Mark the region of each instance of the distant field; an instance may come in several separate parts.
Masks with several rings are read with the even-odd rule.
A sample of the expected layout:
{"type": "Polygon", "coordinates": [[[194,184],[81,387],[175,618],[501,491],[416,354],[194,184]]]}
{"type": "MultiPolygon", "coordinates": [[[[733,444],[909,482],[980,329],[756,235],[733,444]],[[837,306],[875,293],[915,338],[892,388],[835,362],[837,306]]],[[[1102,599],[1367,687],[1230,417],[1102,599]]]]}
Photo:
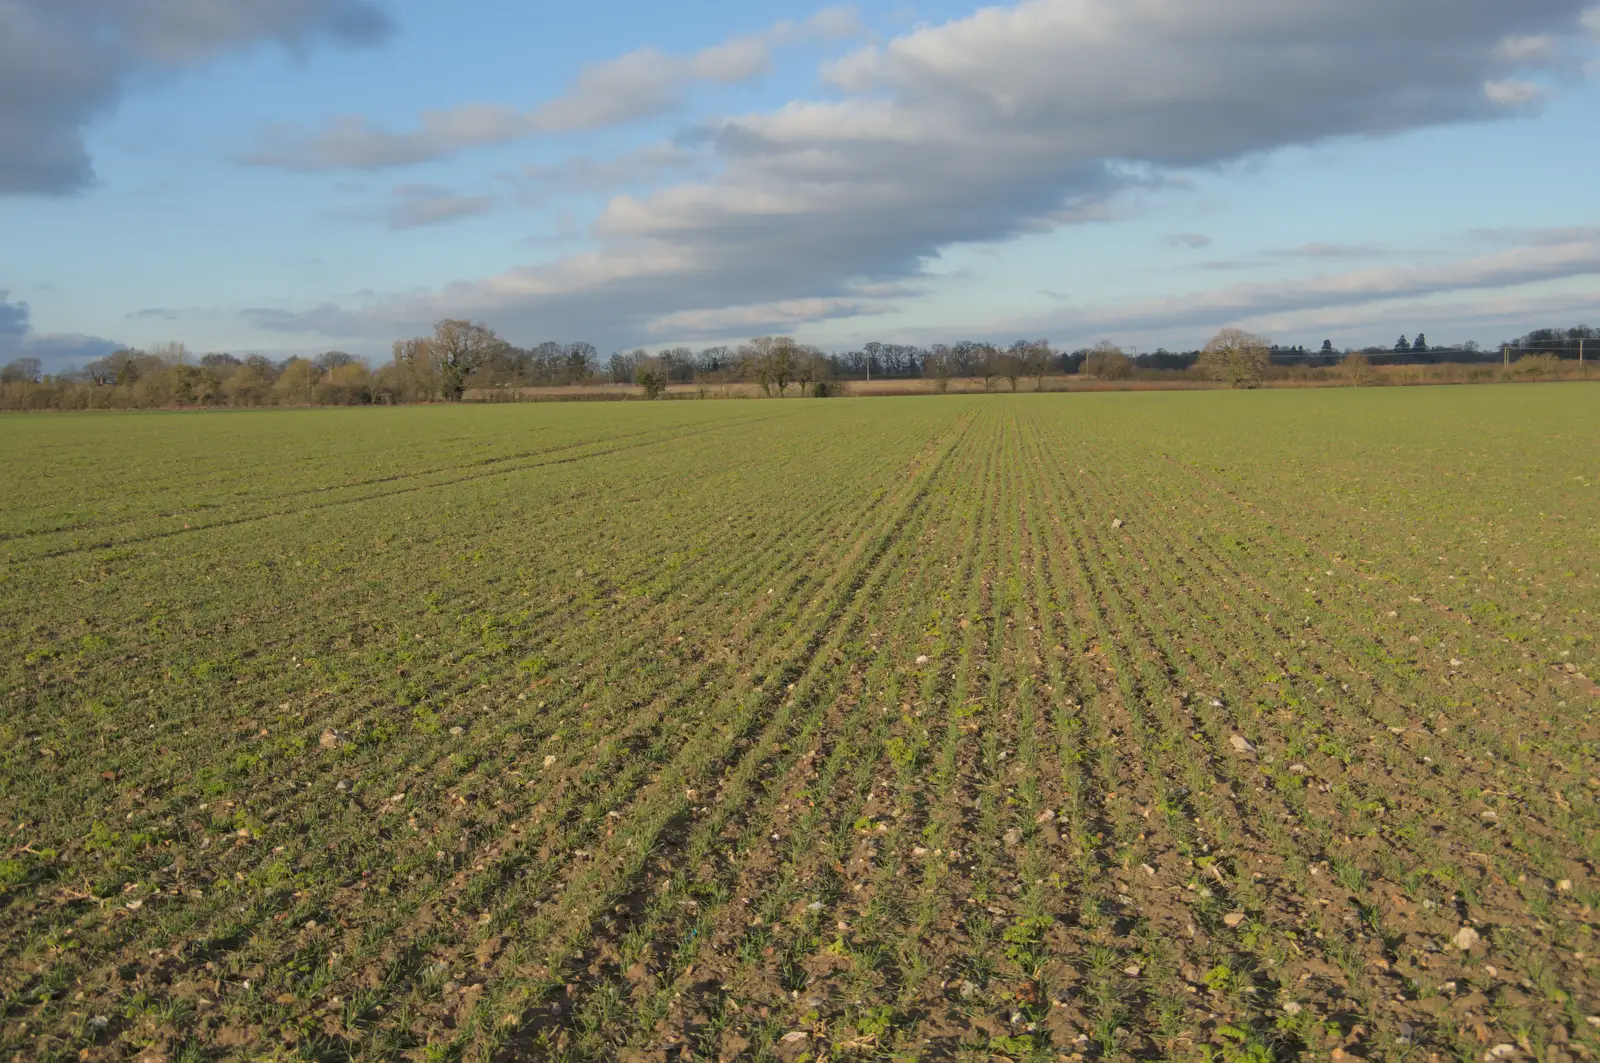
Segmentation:
{"type": "Polygon", "coordinates": [[[1470,388],[996,396],[4,417],[0,435],[0,1059],[721,1060],[1595,1060],[1600,1053],[1600,658],[1600,389],[1557,384],[1470,388]]]}

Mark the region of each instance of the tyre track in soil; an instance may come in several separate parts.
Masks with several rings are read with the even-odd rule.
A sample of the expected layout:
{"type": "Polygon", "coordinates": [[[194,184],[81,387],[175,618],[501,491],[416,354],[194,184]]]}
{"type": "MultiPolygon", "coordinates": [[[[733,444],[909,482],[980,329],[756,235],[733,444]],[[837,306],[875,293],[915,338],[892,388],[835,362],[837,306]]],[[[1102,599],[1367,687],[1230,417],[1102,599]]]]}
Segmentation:
{"type": "MultiPolygon", "coordinates": [[[[948,830],[941,830],[939,820],[953,815],[960,788],[951,782],[962,761],[961,747],[970,734],[961,707],[967,702],[972,660],[982,650],[983,626],[970,620],[984,615],[987,581],[977,577],[986,545],[976,530],[983,526],[988,508],[982,503],[992,489],[998,451],[990,450],[983,476],[958,478],[959,499],[951,507],[963,516],[965,531],[957,534],[943,568],[958,574],[946,584],[965,590],[957,616],[941,615],[941,632],[933,649],[948,645],[952,635],[960,638],[948,671],[943,656],[936,652],[933,673],[925,675],[914,700],[901,703],[901,723],[914,737],[920,728],[923,736],[907,745],[907,754],[896,762],[899,789],[890,803],[899,814],[880,848],[883,854],[864,909],[853,891],[832,913],[860,933],[875,901],[896,920],[913,919],[907,933],[916,943],[904,945],[894,959],[897,970],[884,972],[885,985],[898,992],[893,1027],[913,1034],[940,998],[930,983],[940,967],[927,954],[935,932],[948,952],[945,929],[954,923],[950,913],[941,909],[935,886],[949,870],[948,830]],[[943,722],[937,770],[918,771],[933,755],[931,726],[943,722]],[[913,894],[907,887],[921,885],[913,894]],[[909,844],[920,839],[926,846],[909,844]]],[[[852,854],[852,866],[864,870],[864,852],[852,854]]],[[[873,1037],[854,1038],[857,1045],[868,1048],[873,1037]]],[[[834,1016],[830,1026],[851,1017],[848,1006],[844,1016],[834,1016]]]]}
{"type": "MultiPolygon", "coordinates": [[[[489,1035],[484,1051],[493,1052],[498,1041],[504,1051],[532,1050],[531,1041],[517,1030],[555,990],[570,980],[559,974],[580,951],[576,944],[598,929],[601,911],[636,888],[650,851],[674,847],[690,827],[684,790],[738,796],[784,737],[792,734],[791,718],[799,701],[810,697],[809,689],[821,662],[832,656],[846,630],[839,627],[847,613],[859,609],[884,575],[880,564],[903,526],[923,504],[930,483],[964,436],[968,421],[964,418],[946,434],[940,455],[913,480],[901,497],[905,500],[885,519],[882,532],[855,558],[847,558],[834,581],[830,607],[794,641],[799,645],[787,654],[777,650],[773,658],[782,660],[776,677],[757,692],[758,701],[743,712],[740,732],[728,736],[719,762],[733,765],[717,775],[668,779],[665,772],[653,791],[672,796],[663,798],[663,810],[640,830],[618,833],[605,852],[591,855],[591,868],[566,887],[565,896],[592,894],[574,915],[557,921],[541,920],[539,929],[524,933],[551,943],[546,960],[525,977],[507,980],[499,995],[516,1000],[515,1013],[523,1016],[514,1024],[490,1020],[482,1032],[489,1035]],[[613,862],[623,848],[637,848],[618,876],[599,870],[613,862]],[[786,682],[796,682],[795,697],[783,697],[786,682]],[[734,755],[741,739],[749,753],[734,755]],[[764,717],[763,712],[775,708],[776,716],[764,717]],[[610,878],[610,884],[600,889],[601,878],[610,878]]],[[[719,828],[734,813],[731,809],[719,817],[719,828]]]]}
{"type": "MultiPolygon", "coordinates": [[[[388,701],[386,694],[378,694],[350,703],[350,710],[343,715],[330,718],[325,717],[302,728],[302,737],[314,738],[324,726],[349,725],[362,718],[362,714],[388,701]]],[[[527,621],[521,626],[530,627],[555,623],[558,615],[556,606],[541,612],[530,612],[527,621]]],[[[429,693],[437,695],[462,694],[476,688],[471,682],[454,687],[437,687],[429,693]]],[[[294,641],[299,636],[287,633],[280,639],[257,644],[269,649],[276,646],[282,647],[294,641]]],[[[674,613],[662,603],[655,603],[654,612],[664,620],[674,613]]],[[[246,714],[252,718],[259,715],[260,705],[238,706],[238,711],[246,714]]],[[[114,758],[108,763],[121,779],[129,773],[122,770],[123,765],[114,758]]],[[[321,603],[313,606],[314,611],[331,608],[333,604],[331,600],[317,599],[321,603]]],[[[62,751],[69,761],[82,760],[69,748],[62,751]]],[[[522,649],[550,649],[549,645],[525,644],[522,649]]],[[[427,608],[422,608],[412,615],[413,620],[426,614],[427,608]]],[[[139,757],[136,763],[148,766],[148,758],[139,757]]],[[[350,593],[347,588],[339,588],[337,593],[344,595],[350,593]]],[[[97,759],[105,761],[104,753],[97,753],[97,759]]],[[[564,631],[569,625],[562,622],[561,626],[564,631]]],[[[91,791],[100,787],[86,785],[91,791]]],[[[75,784],[79,781],[74,777],[71,781],[75,784]]],[[[79,794],[75,787],[67,787],[79,794]]],[[[560,518],[552,518],[552,524],[560,518]]],[[[318,692],[312,692],[313,699],[318,692]]]]}
{"type": "MultiPolygon", "coordinates": [[[[263,505],[343,491],[351,491],[549,456],[575,450],[649,436],[654,437],[620,449],[633,449],[638,445],[673,442],[706,432],[795,416],[794,412],[779,412],[768,416],[747,419],[729,418],[699,431],[681,432],[681,426],[656,427],[630,432],[608,433],[592,438],[559,443],[553,446],[490,457],[477,458],[363,479],[276,492],[192,511],[196,516],[229,506],[263,505]]],[[[50,535],[60,535],[163,520],[180,519],[187,514],[182,511],[144,513],[131,517],[89,521],[56,527],[0,533],[0,544],[50,535]]],[[[496,474],[565,463],[537,462],[517,469],[493,470],[496,474]]],[[[391,492],[382,492],[342,501],[351,503],[387,497],[391,492]]],[[[188,529],[198,531],[234,523],[231,518],[188,529]]],[[[468,476],[431,486],[446,486],[452,483],[469,482],[478,477],[468,476]]],[[[294,513],[302,510],[285,510],[280,513],[294,513]]],[[[259,514],[263,519],[274,514],[259,514]]]]}
{"type": "MultiPolygon", "coordinates": [[[[804,793],[813,789],[805,780],[805,776],[817,769],[804,767],[813,763],[822,755],[822,749],[839,749],[822,740],[822,744],[798,759],[793,770],[768,791],[767,804],[774,808],[785,797],[798,806],[797,790],[804,793]]],[[[762,839],[755,847],[757,852],[749,853],[738,853],[745,858],[742,867],[730,860],[724,868],[718,868],[717,883],[734,882],[737,877],[750,871],[751,861],[771,860],[771,850],[781,847],[769,839],[762,839]]],[[[886,647],[880,647],[864,673],[864,679],[852,670],[846,673],[845,687],[853,689],[854,707],[851,711],[851,720],[860,720],[862,715],[861,696],[862,681],[869,685],[874,675],[885,663],[886,647]]],[[[894,545],[894,551],[881,562],[884,572],[898,572],[901,560],[911,558],[910,549],[921,536],[911,536],[909,530],[914,526],[907,522],[894,545]]],[[[692,964],[703,947],[697,943],[692,952],[687,954],[681,945],[676,948],[655,948],[656,954],[669,954],[674,957],[678,969],[682,970],[685,965],[692,964]]],[[[850,735],[852,729],[850,724],[843,725],[834,718],[834,725],[826,730],[827,740],[836,741],[846,735],[850,735]]],[[[718,885],[716,892],[724,898],[729,897],[735,892],[754,895],[754,890],[734,889],[733,885],[718,885]]],[[[812,811],[803,813],[802,820],[813,825],[819,821],[818,813],[812,811]]],[[[755,812],[745,819],[750,825],[749,831],[753,834],[760,818],[755,812]]],[[[698,941],[707,941],[715,934],[715,929],[707,929],[707,933],[699,936],[698,941]]],[[[696,929],[707,924],[708,913],[702,913],[696,924],[696,929]]],[[[837,699],[839,695],[835,695],[835,703],[828,711],[836,717],[840,710],[837,699]]],[[[829,796],[826,792],[819,792],[818,799],[825,803],[829,796]]],[[[931,515],[926,512],[917,518],[923,522],[931,519],[931,515]]],[[[852,622],[855,627],[865,623],[861,617],[852,622]]],[[[780,825],[778,843],[785,839],[780,825]]],[[[685,993],[694,998],[691,988],[685,988],[685,993]]],[[[661,992],[673,991],[670,983],[661,992]]],[[[665,1025],[671,1027],[672,1023],[666,1021],[665,1025]]],[[[677,927],[681,934],[684,927],[677,927]]]]}
{"type": "MultiPolygon", "coordinates": [[[[628,452],[655,445],[659,440],[646,440],[621,446],[613,446],[583,454],[532,462],[514,467],[489,470],[424,484],[416,484],[348,499],[335,499],[294,508],[219,520],[194,527],[172,528],[94,543],[76,543],[31,554],[15,555],[4,560],[9,564],[60,558],[105,549],[126,547],[223,528],[229,528],[286,517],[299,516],[327,509],[390,498],[551,467],[571,464],[628,452]]],[[[671,435],[666,441],[676,442],[733,427],[743,426],[746,422],[734,422],[671,435]]],[[[797,414],[777,414],[767,420],[797,414]]]]}
{"type": "MultiPolygon", "coordinates": [[[[712,740],[712,733],[718,725],[718,720],[723,718],[714,715],[707,723],[701,726],[701,743],[712,740]]],[[[738,697],[747,695],[740,695],[737,689],[733,696],[733,700],[723,700],[723,705],[727,711],[734,712],[737,717],[740,711],[738,697]]],[[[874,535],[874,532],[866,532],[862,537],[854,551],[858,552],[866,549],[870,542],[870,536],[874,535]]],[[[781,644],[771,651],[766,660],[778,660],[784,651],[781,644]]],[[[837,593],[837,585],[832,588],[824,588],[819,594],[818,599],[825,597],[831,592],[837,593]]],[[[691,744],[684,749],[689,752],[699,752],[699,747],[695,744],[691,744]]],[[[569,853],[579,849],[579,844],[567,844],[566,849],[569,853]]],[[[931,447],[924,450],[922,461],[926,461],[926,456],[931,447]]],[[[678,757],[678,762],[682,762],[685,752],[681,751],[678,757]]],[[[877,517],[878,521],[878,527],[882,527],[883,523],[883,517],[877,517]]],[[[873,506],[867,506],[865,511],[872,511],[873,506]]],[[[733,738],[728,738],[728,741],[734,741],[739,736],[733,736],[733,738]]],[[[659,780],[658,783],[653,783],[659,790],[659,780]]],[[[754,696],[753,692],[750,696],[754,696]]]]}
{"type": "MultiPolygon", "coordinates": [[[[618,433],[560,444],[549,448],[523,451],[498,457],[478,459],[333,484],[294,489],[241,499],[235,504],[268,503],[414,479],[472,468],[537,457],[647,434],[656,430],[650,429],[639,432],[618,433]]],[[[139,523],[145,521],[175,519],[183,516],[182,511],[162,512],[156,511],[132,517],[85,521],[72,524],[10,532],[0,531],[0,544],[13,541],[53,534],[64,534],[139,523]]],[[[187,461],[170,462],[170,468],[187,472],[190,466],[187,461]]],[[[225,506],[220,504],[193,512],[202,513],[225,506]]]]}
{"type": "Polygon", "coordinates": [[[402,760],[402,764],[405,764],[406,760],[410,754],[406,754],[406,752],[402,752],[400,755],[400,760],[402,760]]]}
{"type": "MultiPolygon", "coordinates": [[[[413,758],[413,749],[419,744],[414,742],[411,746],[396,750],[394,755],[389,759],[403,767],[414,766],[418,763],[413,758]]],[[[664,615],[678,608],[675,604],[671,607],[664,605],[652,611],[658,614],[664,615]]],[[[438,745],[430,736],[428,738],[418,740],[423,748],[431,747],[438,745]]],[[[646,644],[649,640],[641,640],[641,645],[646,644]]],[[[429,770],[427,765],[423,765],[423,770],[429,770]]],[[[334,720],[335,726],[340,721],[334,720]]]]}
{"type": "MultiPolygon", "coordinates": [[[[885,666],[887,648],[882,646],[862,673],[859,665],[849,667],[829,706],[825,723],[805,731],[813,738],[790,770],[771,785],[762,801],[777,822],[768,824],[758,811],[745,817],[746,827],[714,879],[713,896],[726,898],[739,893],[745,900],[764,891],[743,884],[743,879],[774,862],[773,851],[799,844],[784,828],[793,826],[794,817],[778,816],[776,810],[810,804],[802,799],[813,787],[808,781],[818,760],[824,760],[829,771],[839,770],[830,758],[846,754],[854,760],[874,748],[851,741],[866,713],[865,697],[885,666]],[[779,827],[771,838],[759,837],[768,825],[779,827]],[[841,721],[848,705],[849,718],[841,721]]],[[[601,964],[588,963],[589,976],[567,990],[572,1002],[565,1014],[584,1012],[584,998],[604,993],[625,979],[619,938],[635,935],[649,942],[671,939],[652,948],[657,958],[668,955],[677,973],[691,966],[702,970],[695,986],[683,985],[681,994],[692,1000],[699,988],[719,979],[708,979],[700,954],[719,934],[716,919],[739,907],[723,900],[694,909],[694,936],[687,937],[689,913],[658,896],[648,904],[636,897],[626,920],[611,928],[586,950],[586,958],[604,960],[601,964]]],[[[634,1022],[625,1022],[617,1040],[630,1041],[650,1029],[652,1016],[669,1003],[665,995],[680,996],[673,984],[675,974],[658,963],[655,969],[635,972],[635,982],[655,982],[659,987],[649,1003],[639,1005],[634,1022]]],[[[909,524],[883,565],[895,571],[905,558],[913,525],[909,524]]],[[[812,827],[824,817],[813,807],[801,815],[801,829],[812,827]]],[[[559,1024],[569,1037],[578,1033],[568,1021],[559,1024]]],[[[696,875],[695,886],[706,889],[703,875],[696,875]]],[[[831,794],[821,791],[818,799],[826,801],[831,794]]]]}
{"type": "MultiPolygon", "coordinates": [[[[831,999],[826,978],[833,965],[823,953],[797,950],[797,943],[822,937],[821,930],[843,918],[836,901],[850,897],[863,886],[858,880],[846,890],[847,879],[859,879],[869,866],[866,840],[857,845],[852,825],[862,816],[878,817],[883,742],[901,722],[890,714],[889,702],[900,702],[900,673],[917,648],[915,624],[923,616],[918,610],[889,608],[898,615],[896,633],[876,648],[860,689],[853,722],[865,718],[873,731],[866,742],[856,740],[856,729],[847,724],[837,732],[846,745],[830,751],[833,759],[848,751],[856,767],[851,787],[824,785],[842,769],[831,758],[820,773],[814,766],[789,779],[778,810],[806,807],[797,826],[779,815],[776,833],[758,841],[740,869],[732,900],[700,940],[705,942],[693,957],[702,974],[693,985],[665,985],[660,993],[672,993],[671,1013],[651,1031],[662,1052],[684,1047],[672,1040],[695,1023],[692,1016],[718,1010],[723,990],[766,1002],[762,1019],[735,1017],[720,1037],[726,1044],[759,1043],[764,1033],[758,1026],[778,1021],[767,1016],[788,1004],[781,987],[791,985],[834,1015],[819,1015],[816,1026],[838,1020],[839,1000],[831,999]],[[802,930],[783,939],[785,908],[804,897],[816,898],[801,916],[802,930]],[[733,954],[763,957],[752,969],[749,962],[728,968],[725,961],[713,960],[711,974],[699,957],[707,947],[719,958],[733,954]],[[837,824],[826,843],[809,849],[805,842],[820,824],[837,824]],[[758,896],[761,915],[749,920],[746,907],[758,896]],[[869,702],[883,700],[874,718],[869,702]],[[809,977],[812,981],[802,987],[796,980],[809,977]]],[[[946,543],[931,533],[907,538],[905,554],[917,583],[903,577],[901,594],[921,606],[934,599],[935,581],[944,567],[935,556],[940,549],[960,549],[961,537],[946,543]]],[[[919,695],[925,703],[938,696],[940,670],[924,678],[919,695]]],[[[813,765],[821,749],[808,754],[813,765]]],[[[651,1045],[636,1045],[636,1050],[651,1051],[651,1045]]],[[[958,470],[946,478],[960,480],[958,470]]]]}
{"type": "MultiPolygon", "coordinates": [[[[992,640],[993,591],[1000,554],[999,514],[1005,485],[1001,474],[1005,456],[1002,420],[980,476],[975,478],[977,505],[970,505],[972,529],[956,539],[964,550],[966,597],[958,630],[965,631],[958,660],[948,673],[942,657],[934,662],[934,682],[923,687],[922,704],[943,703],[947,716],[946,741],[954,740],[949,764],[954,776],[929,781],[941,798],[919,831],[930,845],[905,847],[919,821],[902,822],[879,843],[870,836],[859,843],[847,869],[856,881],[826,918],[846,924],[840,939],[849,942],[850,968],[820,949],[807,963],[817,977],[829,978],[846,999],[832,1035],[844,1045],[866,1047],[880,1038],[861,1031],[867,1006],[878,1001],[873,983],[900,981],[898,967],[872,939],[877,923],[898,913],[918,909],[917,964],[926,972],[919,985],[902,986],[900,993],[910,992],[899,1015],[893,1017],[898,1037],[935,1053],[950,1019],[943,992],[949,980],[949,972],[966,950],[965,902],[972,892],[956,868],[958,857],[972,862],[976,854],[964,826],[989,786],[983,754],[964,738],[981,733],[988,694],[977,691],[992,640]],[[894,880],[892,870],[922,871],[922,885],[914,906],[910,898],[879,890],[894,880]]],[[[868,807],[873,816],[918,807],[918,792],[891,792],[886,781],[881,802],[874,793],[868,807]]]]}

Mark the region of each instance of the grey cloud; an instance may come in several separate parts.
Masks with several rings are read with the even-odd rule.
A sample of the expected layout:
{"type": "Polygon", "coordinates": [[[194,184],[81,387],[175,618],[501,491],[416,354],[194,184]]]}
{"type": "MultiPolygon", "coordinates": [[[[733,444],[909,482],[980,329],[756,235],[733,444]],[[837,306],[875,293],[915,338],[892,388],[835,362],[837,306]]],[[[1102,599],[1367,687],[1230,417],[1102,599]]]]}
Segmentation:
{"type": "Polygon", "coordinates": [[[375,207],[349,207],[326,210],[322,216],[331,220],[383,225],[392,230],[399,231],[443,224],[493,211],[501,202],[496,196],[485,194],[467,194],[442,185],[413,183],[403,183],[391,187],[387,204],[375,207]]]}
{"type": "Polygon", "coordinates": [[[1179,326],[1228,324],[1265,315],[1321,309],[1354,307],[1378,301],[1507,288],[1544,281],[1600,274],[1600,233],[1550,243],[1534,232],[1524,245],[1461,261],[1366,269],[1265,283],[1242,283],[1213,291],[1132,305],[1114,306],[1077,317],[1084,326],[1111,328],[1167,328],[1179,326]]]}
{"type": "Polygon", "coordinates": [[[349,333],[380,333],[449,313],[487,317],[510,330],[609,331],[619,337],[654,334],[654,322],[690,308],[702,313],[852,297],[851,285],[916,278],[943,249],[1100,217],[1122,189],[1170,179],[1182,170],[1231,164],[1274,149],[1352,136],[1382,136],[1443,123],[1494,119],[1510,113],[1491,99],[1485,85],[1523,72],[1503,46],[1506,39],[1547,34],[1570,40],[1577,33],[1580,0],[1221,0],[1200,6],[1186,0],[1031,0],[907,34],[834,63],[826,72],[842,98],[801,102],[708,125],[700,139],[722,163],[717,173],[642,197],[617,195],[596,222],[597,250],[418,297],[399,297],[336,318],[349,333]]]}
{"type": "Polygon", "coordinates": [[[1280,257],[1322,259],[1342,259],[1372,257],[1383,254],[1385,250],[1378,244],[1308,243],[1295,248],[1279,250],[1271,253],[1280,257]]]}
{"type": "Polygon", "coordinates": [[[527,164],[516,173],[505,177],[508,183],[525,202],[538,203],[548,196],[585,192],[591,193],[611,190],[658,179],[663,175],[707,168],[708,157],[675,144],[656,144],[607,159],[575,157],[553,163],[527,164]]]}
{"type": "Polygon", "coordinates": [[[649,324],[653,332],[683,340],[694,340],[752,333],[790,330],[796,327],[825,320],[891,313],[893,307],[850,299],[825,298],[780,301],[766,304],[698,310],[679,311],[659,317],[649,324]]]}
{"type": "Polygon", "coordinates": [[[428,185],[403,185],[396,189],[398,200],[386,211],[386,220],[391,229],[400,230],[440,224],[492,211],[496,203],[494,197],[481,195],[462,195],[445,188],[428,185]]]}
{"type": "Polygon", "coordinates": [[[1567,226],[1534,229],[1507,227],[1474,230],[1470,235],[1493,244],[1508,246],[1552,246],[1588,241],[1600,241],[1600,226],[1567,226]]]}
{"type": "Polygon", "coordinates": [[[269,40],[300,50],[319,37],[350,43],[369,42],[385,33],[389,24],[378,9],[364,0],[33,0],[0,0],[0,194],[62,194],[85,187],[93,178],[93,166],[82,136],[87,123],[113,108],[130,81],[143,71],[173,68],[202,61],[226,51],[269,40]]]}
{"type": "Polygon", "coordinates": [[[0,365],[21,357],[39,358],[46,372],[57,372],[110,353],[122,345],[98,337],[69,333],[38,333],[32,329],[30,306],[25,302],[9,302],[9,291],[0,288],[0,365]]]}
{"type": "Polygon", "coordinates": [[[769,71],[772,47],[810,38],[834,38],[859,32],[851,8],[829,8],[803,23],[779,22],[763,32],[729,39],[686,57],[670,56],[655,48],[644,48],[583,68],[565,94],[526,111],[500,105],[476,103],[422,113],[417,129],[397,132],[385,129],[358,115],[341,116],[318,132],[285,125],[267,129],[261,148],[244,156],[247,163],[304,172],[349,169],[381,169],[439,159],[466,149],[549,134],[590,130],[653,118],[678,106],[691,86],[698,82],[730,84],[748,81],[769,71]]]}
{"type": "Polygon", "coordinates": [[[9,291],[0,288],[0,337],[11,336],[20,336],[29,331],[30,308],[26,302],[13,303],[8,301],[9,291]]]}

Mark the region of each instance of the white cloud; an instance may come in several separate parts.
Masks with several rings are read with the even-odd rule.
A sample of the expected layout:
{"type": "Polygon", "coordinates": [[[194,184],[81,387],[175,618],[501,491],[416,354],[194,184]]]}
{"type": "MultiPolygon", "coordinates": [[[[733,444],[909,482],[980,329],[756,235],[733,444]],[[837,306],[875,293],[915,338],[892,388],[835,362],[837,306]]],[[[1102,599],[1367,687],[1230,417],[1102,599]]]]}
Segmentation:
{"type": "Polygon", "coordinates": [[[779,22],[761,33],[732,38],[687,57],[673,57],[654,48],[644,48],[584,68],[564,94],[527,111],[482,102],[422,114],[417,129],[400,133],[379,128],[362,116],[343,116],[318,133],[282,125],[268,130],[262,147],[246,156],[247,163],[293,170],[376,169],[437,159],[469,148],[558,133],[592,130],[651,118],[676,108],[695,82],[733,84],[752,80],[770,70],[773,47],[811,38],[831,39],[859,31],[852,8],[827,9],[803,23],[779,22]]]}
{"type": "Polygon", "coordinates": [[[0,0],[0,194],[58,194],[81,189],[93,179],[93,168],[82,134],[87,123],[114,108],[130,82],[143,72],[197,63],[220,53],[268,40],[297,48],[320,36],[360,44],[385,34],[388,20],[367,0],[257,0],[223,3],[212,0],[0,0]]]}
{"type": "Polygon", "coordinates": [[[1194,250],[1202,249],[1209,246],[1212,242],[1211,238],[1203,234],[1191,233],[1177,233],[1169,236],[1167,240],[1172,246],[1194,250]]]}
{"type": "Polygon", "coordinates": [[[1520,107],[1540,101],[1545,95],[1545,90],[1542,86],[1528,81],[1508,79],[1487,81],[1484,85],[1484,91],[1486,98],[1497,106],[1506,107],[1520,107]]]}
{"type": "Polygon", "coordinates": [[[1584,11],[1580,17],[1580,24],[1587,32],[1595,37],[1600,39],[1600,7],[1595,7],[1584,11]]]}
{"type": "MultiPolygon", "coordinates": [[[[826,68],[839,98],[803,101],[710,124],[700,139],[722,164],[716,173],[647,195],[614,197],[595,224],[596,249],[580,256],[366,308],[344,320],[349,329],[393,330],[466,309],[507,327],[629,338],[690,307],[700,316],[722,309],[790,306],[809,300],[856,300],[852,286],[913,279],[944,249],[1102,217],[1119,190],[1286,147],[1505,116],[1508,105],[1526,101],[1501,52],[1505,40],[1572,31],[1580,0],[1220,0],[1200,6],[1189,0],[1024,0],[862,48],[826,68]]],[[[1313,288],[1284,298],[1329,299],[1313,288]]],[[[1405,274],[1376,278],[1405,284],[1405,274]]]]}
{"type": "Polygon", "coordinates": [[[1504,61],[1514,64],[1541,64],[1555,59],[1560,52],[1555,38],[1547,34],[1508,37],[1501,42],[1497,49],[1498,56],[1504,61]]]}

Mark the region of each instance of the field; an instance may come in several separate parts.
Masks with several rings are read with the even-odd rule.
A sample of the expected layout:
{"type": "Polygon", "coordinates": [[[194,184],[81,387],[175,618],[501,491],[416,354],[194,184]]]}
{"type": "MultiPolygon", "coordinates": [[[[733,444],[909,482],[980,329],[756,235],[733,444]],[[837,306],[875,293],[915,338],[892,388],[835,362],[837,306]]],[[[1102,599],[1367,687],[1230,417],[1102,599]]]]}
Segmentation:
{"type": "Polygon", "coordinates": [[[1600,1057],[1600,658],[1600,392],[1588,384],[1464,388],[954,397],[8,417],[0,428],[0,1059],[633,1060],[1592,1060],[1600,1057]]]}

